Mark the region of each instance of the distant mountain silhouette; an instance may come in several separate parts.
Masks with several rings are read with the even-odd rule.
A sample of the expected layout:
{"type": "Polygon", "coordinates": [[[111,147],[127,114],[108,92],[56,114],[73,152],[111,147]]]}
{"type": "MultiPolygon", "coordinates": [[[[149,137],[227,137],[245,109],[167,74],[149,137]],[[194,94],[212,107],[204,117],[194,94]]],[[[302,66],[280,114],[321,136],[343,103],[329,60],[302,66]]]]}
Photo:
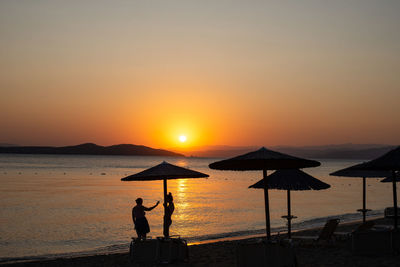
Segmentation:
{"type": "Polygon", "coordinates": [[[379,157],[397,146],[392,145],[356,144],[342,144],[340,145],[311,146],[305,147],[275,147],[274,149],[283,153],[287,153],[296,156],[309,158],[324,159],[351,159],[370,160],[379,157]]]}
{"type": "Polygon", "coordinates": [[[91,143],[87,143],[74,146],[57,147],[43,146],[21,146],[5,147],[7,146],[0,147],[0,153],[28,154],[63,154],[86,155],[107,155],[152,156],[178,156],[183,157],[184,155],[177,153],[165,150],[159,149],[155,149],[145,146],[140,145],[124,144],[108,146],[101,146],[91,143]]]}
{"type": "MultiPolygon", "coordinates": [[[[287,146],[272,146],[267,148],[280,152],[289,154],[295,156],[307,158],[322,159],[352,159],[369,160],[380,156],[397,146],[392,145],[374,144],[339,144],[337,145],[305,146],[301,147],[287,146]]],[[[207,157],[226,158],[235,156],[256,150],[259,146],[238,147],[232,146],[207,146],[203,147],[196,147],[188,151],[174,149],[172,150],[189,156],[202,157],[207,157]]]]}

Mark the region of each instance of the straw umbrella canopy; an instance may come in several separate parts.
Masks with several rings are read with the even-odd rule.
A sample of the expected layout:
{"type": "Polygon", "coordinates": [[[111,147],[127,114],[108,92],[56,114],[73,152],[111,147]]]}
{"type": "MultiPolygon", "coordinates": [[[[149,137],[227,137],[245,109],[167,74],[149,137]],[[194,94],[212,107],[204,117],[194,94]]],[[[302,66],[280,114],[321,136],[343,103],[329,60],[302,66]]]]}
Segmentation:
{"type": "Polygon", "coordinates": [[[321,163],[317,161],[304,159],[277,152],[262,147],[261,149],[242,155],[233,158],[215,162],[209,165],[210,169],[242,171],[253,170],[263,170],[263,180],[265,180],[264,191],[265,210],[266,220],[266,228],[267,238],[269,241],[271,237],[270,228],[269,200],[268,195],[268,187],[267,170],[288,169],[296,169],[310,167],[317,167],[321,163]]]}
{"type": "Polygon", "coordinates": [[[362,177],[363,181],[362,192],[363,196],[362,209],[360,209],[356,210],[362,212],[363,216],[363,223],[365,223],[366,219],[366,213],[371,210],[366,208],[366,178],[376,178],[385,177],[390,175],[390,171],[388,171],[382,170],[384,171],[376,170],[364,170],[359,168],[362,168],[362,164],[358,164],[334,172],[329,174],[332,176],[349,177],[354,178],[358,178],[362,177]]]}
{"type": "Polygon", "coordinates": [[[382,170],[391,171],[392,175],[392,185],[393,197],[394,219],[394,228],[396,229],[398,228],[397,221],[398,223],[397,204],[397,198],[396,181],[395,177],[396,175],[396,171],[400,171],[400,145],[398,147],[375,159],[364,163],[360,165],[359,169],[370,170],[382,170]]]}
{"type": "MultiPolygon", "coordinates": [[[[325,183],[302,171],[298,169],[289,169],[285,170],[278,170],[268,176],[268,188],[272,189],[287,190],[287,216],[281,216],[288,220],[288,238],[291,239],[291,219],[297,218],[291,214],[291,208],[290,191],[293,190],[297,191],[304,190],[320,190],[330,188],[330,185],[325,183]]],[[[252,185],[248,188],[265,188],[265,183],[263,179],[252,185]]]]}
{"type": "Polygon", "coordinates": [[[150,168],[138,173],[131,175],[121,179],[123,181],[144,181],[159,180],[163,180],[164,202],[164,230],[166,226],[165,216],[167,203],[166,201],[167,195],[167,180],[170,179],[193,178],[204,178],[209,177],[209,175],[181,167],[168,163],[164,161],[160,164],[150,168]]]}

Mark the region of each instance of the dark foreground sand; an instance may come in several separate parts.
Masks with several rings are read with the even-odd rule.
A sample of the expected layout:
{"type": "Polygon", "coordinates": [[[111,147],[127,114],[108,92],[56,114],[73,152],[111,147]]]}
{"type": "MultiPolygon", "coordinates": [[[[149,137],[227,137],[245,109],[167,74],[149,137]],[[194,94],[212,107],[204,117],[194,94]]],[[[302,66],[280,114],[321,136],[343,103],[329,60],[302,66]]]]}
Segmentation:
{"type": "MultiPolygon", "coordinates": [[[[400,255],[387,254],[385,255],[372,255],[362,256],[354,255],[351,251],[351,240],[347,239],[337,240],[330,244],[296,244],[296,250],[299,266],[400,266],[400,255]]],[[[189,262],[180,264],[161,265],[163,266],[191,266],[195,267],[200,266],[236,266],[236,247],[239,242],[248,242],[249,239],[243,240],[227,241],[196,245],[189,246],[189,262]]],[[[81,266],[85,267],[98,266],[131,266],[128,253],[101,255],[73,258],[40,261],[9,264],[3,266],[81,266]]],[[[355,223],[339,225],[338,231],[347,232],[353,230],[360,222],[355,223]]],[[[301,235],[305,235],[318,234],[319,229],[313,229],[295,233],[301,235]]],[[[390,221],[383,219],[378,219],[375,224],[390,224],[390,221]]]]}

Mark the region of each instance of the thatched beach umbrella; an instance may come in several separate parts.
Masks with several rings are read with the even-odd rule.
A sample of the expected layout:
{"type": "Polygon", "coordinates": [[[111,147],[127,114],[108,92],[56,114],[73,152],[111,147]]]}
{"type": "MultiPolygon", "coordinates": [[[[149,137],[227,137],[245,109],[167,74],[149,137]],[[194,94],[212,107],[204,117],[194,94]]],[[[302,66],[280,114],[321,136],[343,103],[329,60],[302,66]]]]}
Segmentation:
{"type": "MultiPolygon", "coordinates": [[[[323,182],[300,170],[296,169],[289,169],[285,170],[278,170],[268,176],[268,188],[271,189],[287,190],[287,209],[288,213],[287,216],[282,216],[282,218],[286,218],[288,221],[288,238],[291,239],[291,219],[297,218],[291,214],[291,208],[290,191],[293,190],[297,191],[302,190],[319,190],[326,189],[330,187],[330,185],[323,182]]],[[[256,183],[248,187],[250,188],[265,188],[264,178],[256,183]]]]}
{"type": "Polygon", "coordinates": [[[396,171],[400,171],[400,146],[388,152],[382,156],[375,159],[362,164],[358,168],[366,170],[382,170],[391,171],[392,175],[392,183],[393,197],[394,219],[394,228],[396,229],[398,228],[397,221],[398,223],[397,202],[397,198],[396,181],[395,176],[396,178],[396,171]]]}
{"type": "Polygon", "coordinates": [[[121,179],[123,181],[144,181],[159,180],[163,180],[164,200],[164,230],[166,226],[165,218],[167,202],[166,203],[167,193],[167,180],[170,179],[193,178],[204,178],[209,177],[209,175],[199,172],[188,169],[171,164],[164,161],[160,164],[133,175],[131,175],[121,179]]]}
{"type": "Polygon", "coordinates": [[[265,210],[266,220],[266,228],[267,238],[269,241],[271,237],[270,228],[270,217],[269,210],[268,185],[267,170],[288,169],[296,169],[310,167],[316,167],[321,164],[317,161],[304,159],[273,151],[263,147],[256,151],[252,152],[229,159],[216,162],[209,165],[210,169],[242,171],[253,170],[263,170],[263,180],[265,180],[264,191],[265,210]]]}
{"type": "Polygon", "coordinates": [[[339,170],[329,174],[333,176],[347,177],[358,178],[362,177],[363,181],[362,192],[363,196],[362,209],[358,209],[357,211],[362,212],[363,216],[363,223],[365,223],[366,219],[366,213],[371,210],[366,208],[366,178],[376,178],[385,177],[389,175],[390,175],[390,171],[368,170],[359,169],[362,167],[362,164],[358,164],[350,167],[339,170]]]}

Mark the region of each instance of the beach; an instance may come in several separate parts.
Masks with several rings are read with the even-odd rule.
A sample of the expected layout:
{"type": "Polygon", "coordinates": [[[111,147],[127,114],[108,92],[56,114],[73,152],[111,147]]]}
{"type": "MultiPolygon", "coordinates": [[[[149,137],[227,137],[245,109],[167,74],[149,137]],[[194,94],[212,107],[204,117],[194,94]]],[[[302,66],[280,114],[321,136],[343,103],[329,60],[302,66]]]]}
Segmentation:
{"type": "MultiPolygon", "coordinates": [[[[156,181],[122,183],[120,178],[152,166],[162,161],[157,157],[138,157],[132,158],[104,156],[45,156],[15,155],[11,156],[0,156],[0,165],[4,171],[0,173],[2,183],[1,196],[3,207],[0,213],[2,224],[0,230],[0,264],[26,260],[23,264],[34,266],[129,266],[128,252],[130,237],[135,236],[132,225],[131,210],[135,198],[141,196],[150,206],[162,197],[162,185],[156,181]]],[[[262,175],[257,172],[220,172],[208,168],[209,159],[191,158],[169,158],[170,162],[184,166],[191,166],[195,169],[211,175],[209,179],[182,179],[169,181],[168,188],[174,193],[176,209],[171,230],[173,235],[179,235],[188,240],[190,256],[187,266],[235,266],[237,245],[241,242],[249,242],[248,238],[265,233],[265,217],[262,190],[254,190],[246,188],[262,175]],[[247,221],[239,218],[252,218],[247,221]]],[[[313,175],[330,184],[332,188],[327,190],[292,193],[293,213],[299,217],[292,224],[292,231],[321,227],[330,217],[341,218],[340,228],[349,227],[349,232],[353,226],[344,224],[360,219],[361,215],[355,212],[361,205],[361,183],[360,179],[330,177],[328,173],[355,163],[348,160],[323,161],[323,166],[309,171],[313,175]]],[[[332,248],[297,247],[299,263],[311,266],[324,261],[326,266],[333,262],[347,262],[351,255],[348,243],[337,241],[332,248]],[[313,254],[324,255],[317,260],[313,254]],[[338,255],[333,259],[328,260],[331,254],[338,255]]],[[[368,220],[375,216],[383,216],[383,209],[392,203],[391,186],[369,178],[367,190],[368,200],[367,207],[373,209],[368,214],[368,220]]],[[[270,190],[272,232],[283,232],[286,228],[281,215],[287,214],[286,191],[270,190]]],[[[150,237],[162,236],[162,209],[156,209],[146,214],[151,225],[150,237]]],[[[364,260],[372,266],[393,259],[387,256],[376,261],[369,259],[364,260]]],[[[362,259],[354,258],[359,263],[362,259]]]]}
{"type": "MultiPolygon", "coordinates": [[[[45,258],[49,255],[76,256],[76,253],[96,251],[91,254],[110,253],[118,253],[120,248],[126,249],[131,237],[135,235],[132,223],[131,210],[137,197],[143,198],[145,205],[151,206],[163,198],[162,181],[135,182],[122,182],[121,178],[158,164],[164,159],[159,157],[139,157],[60,155],[56,156],[44,155],[8,155],[0,154],[0,180],[2,184],[0,191],[0,202],[2,206],[0,213],[0,262],[8,259],[45,258]]],[[[189,166],[193,169],[210,175],[209,179],[178,179],[168,181],[168,189],[174,196],[175,210],[170,234],[182,236],[191,243],[234,236],[248,236],[265,232],[265,212],[263,191],[247,188],[262,177],[262,172],[247,172],[221,171],[209,169],[208,164],[213,160],[205,158],[168,158],[168,162],[182,166],[189,166]],[[240,218],[252,218],[247,221],[240,218]]],[[[296,191],[291,194],[293,215],[298,216],[292,223],[293,230],[322,226],[328,218],[334,216],[340,218],[342,223],[359,219],[361,215],[356,210],[362,207],[362,180],[329,176],[329,173],[359,162],[352,160],[324,160],[321,167],[307,169],[308,173],[331,185],[331,189],[312,191],[296,191]]],[[[368,216],[383,215],[383,209],[392,205],[391,185],[375,179],[369,179],[367,183],[367,208],[372,209],[368,216]]],[[[287,222],[280,217],[287,214],[287,195],[285,190],[270,190],[271,223],[272,231],[283,231],[287,222]]],[[[150,237],[162,236],[162,222],[163,210],[160,206],[146,214],[151,227],[150,237]]]]}
{"type": "MultiPolygon", "coordinates": [[[[334,242],[323,244],[298,243],[294,245],[299,266],[400,266],[400,255],[390,253],[382,255],[355,255],[351,249],[351,238],[337,238],[334,242]]],[[[210,243],[189,245],[189,258],[188,262],[165,265],[162,266],[191,266],[195,267],[210,266],[236,266],[237,250],[238,244],[243,243],[260,241],[262,237],[254,237],[245,239],[221,241],[210,243]]],[[[60,258],[49,260],[42,260],[4,264],[3,266],[55,266],[59,267],[66,266],[83,266],[87,267],[94,266],[131,266],[128,251],[125,253],[99,255],[71,258],[60,258]]],[[[357,222],[338,224],[337,232],[351,232],[362,222],[358,221],[357,222]]],[[[293,235],[317,235],[322,228],[315,228],[297,232],[293,235]]],[[[374,219],[375,225],[390,225],[391,221],[383,218],[374,219]]],[[[283,234],[280,238],[284,238],[283,234]]]]}

